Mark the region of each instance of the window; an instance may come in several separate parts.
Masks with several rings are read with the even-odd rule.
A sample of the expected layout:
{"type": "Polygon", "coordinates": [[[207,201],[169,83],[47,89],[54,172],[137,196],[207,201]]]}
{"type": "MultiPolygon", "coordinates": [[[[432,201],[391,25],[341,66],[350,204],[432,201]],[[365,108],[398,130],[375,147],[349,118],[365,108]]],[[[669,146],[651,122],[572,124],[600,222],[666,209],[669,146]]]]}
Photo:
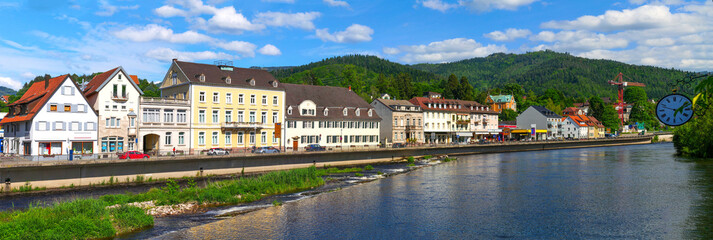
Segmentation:
{"type": "Polygon", "coordinates": [[[256,113],[255,111],[251,111],[249,114],[249,122],[256,122],[256,113]]]}
{"type": "Polygon", "coordinates": [[[200,92],[199,95],[199,101],[201,102],[205,102],[205,92],[200,92]]]}
{"type": "Polygon", "coordinates": [[[262,95],[262,103],[263,105],[267,105],[267,96],[266,95],[262,95]]]}
{"type": "Polygon", "coordinates": [[[115,99],[116,98],[119,96],[118,93],[118,86],[117,84],[113,84],[112,95],[115,99]]]}
{"type": "Polygon", "coordinates": [[[77,105],[77,112],[86,112],[86,105],[82,104],[78,104],[80,105],[77,105]]]}
{"type": "Polygon", "coordinates": [[[113,136],[109,137],[103,137],[101,140],[101,152],[123,152],[124,150],[123,145],[124,147],[123,137],[120,137],[113,136]]]}
{"type": "Polygon", "coordinates": [[[261,122],[264,124],[268,123],[267,122],[267,112],[262,112],[261,115],[261,122]]]}
{"type": "Polygon", "coordinates": [[[212,135],[212,144],[214,145],[218,145],[218,137],[219,133],[217,132],[213,132],[212,135]]]}
{"type": "Polygon", "coordinates": [[[122,98],[126,98],[127,96],[126,85],[122,85],[122,98]]]}
{"type": "Polygon", "coordinates": [[[202,73],[199,77],[199,81],[201,82],[205,82],[205,75],[203,74],[202,73]]]}
{"type": "Polygon", "coordinates": [[[230,110],[226,110],[225,113],[225,122],[232,122],[232,111],[230,110]]]}
{"type": "Polygon", "coordinates": [[[186,110],[177,110],[177,114],[176,119],[178,123],[186,123],[186,110]]]}
{"type": "Polygon", "coordinates": [[[278,96],[273,96],[273,105],[278,105],[278,96]]]}
{"type": "Polygon", "coordinates": [[[226,93],[226,103],[231,104],[232,102],[232,94],[230,93],[226,93]]]}
{"type": "Polygon", "coordinates": [[[73,155],[74,154],[92,154],[93,152],[93,142],[72,142],[73,155]]]}
{"type": "Polygon", "coordinates": [[[219,121],[219,110],[213,110],[212,113],[212,122],[214,123],[218,123],[219,121]]]}
{"type": "Polygon", "coordinates": [[[273,131],[272,135],[273,143],[277,143],[278,141],[277,140],[276,133],[273,131]]]}
{"type": "Polygon", "coordinates": [[[199,110],[199,123],[205,123],[205,110],[199,110]]]}
{"type": "Polygon", "coordinates": [[[50,104],[50,111],[56,112],[57,110],[57,104],[50,104]]]}
{"type": "Polygon", "coordinates": [[[148,123],[156,123],[160,122],[160,109],[152,109],[146,108],[148,109],[143,109],[143,122],[148,123]]]}
{"type": "Polygon", "coordinates": [[[39,122],[38,122],[36,126],[36,130],[41,131],[45,131],[49,130],[49,123],[45,121],[41,121],[39,122]]]}
{"type": "Polygon", "coordinates": [[[168,123],[172,123],[173,121],[173,109],[165,109],[164,112],[164,122],[168,123]]]}
{"type": "Polygon", "coordinates": [[[244,118],[243,111],[238,111],[237,120],[237,122],[243,122],[244,120],[244,118]]]}
{"type": "Polygon", "coordinates": [[[201,145],[205,145],[205,132],[199,132],[198,135],[198,144],[201,145]]]}
{"type": "Polygon", "coordinates": [[[60,142],[41,142],[39,143],[40,153],[42,155],[61,155],[62,153],[62,143],[60,142]]]}
{"type": "Polygon", "coordinates": [[[185,133],[183,132],[179,132],[178,135],[178,143],[179,145],[183,145],[185,144],[184,137],[185,133]]]}
{"type": "Polygon", "coordinates": [[[230,132],[226,132],[225,135],[225,144],[227,145],[231,145],[232,143],[232,133],[230,132]]]}
{"type": "Polygon", "coordinates": [[[272,119],[273,123],[277,123],[279,122],[278,119],[278,112],[273,112],[273,116],[272,119]]]}
{"type": "Polygon", "coordinates": [[[244,139],[244,135],[243,132],[238,132],[237,135],[237,143],[239,144],[243,144],[244,139]]]}
{"type": "MultiPolygon", "coordinates": [[[[72,131],[81,131],[81,124],[78,122],[71,122],[69,126],[69,130],[72,131]]],[[[28,125],[29,127],[29,124],[28,125]]]]}
{"type": "Polygon", "coordinates": [[[172,85],[176,85],[177,83],[177,73],[175,72],[173,72],[171,77],[172,81],[172,85]]]}
{"type": "Polygon", "coordinates": [[[171,145],[171,132],[166,132],[165,135],[165,144],[167,145],[171,145]]]}
{"type": "Polygon", "coordinates": [[[219,101],[219,93],[217,92],[213,92],[213,103],[218,103],[219,101]]]}
{"type": "Polygon", "coordinates": [[[88,122],[86,123],[85,124],[85,128],[84,126],[85,131],[96,131],[96,123],[92,122],[88,122]]]}
{"type": "Polygon", "coordinates": [[[249,143],[251,144],[255,144],[255,132],[250,132],[249,143]]]}
{"type": "Polygon", "coordinates": [[[291,115],[292,113],[292,107],[289,107],[287,111],[288,115],[291,115]]]}
{"type": "Polygon", "coordinates": [[[261,135],[261,143],[267,143],[267,134],[266,132],[262,132],[261,135]]]}
{"type": "Polygon", "coordinates": [[[62,95],[74,95],[74,88],[73,88],[70,86],[65,86],[63,87],[62,88],[62,95]]]}
{"type": "Polygon", "coordinates": [[[243,104],[244,102],[244,94],[239,94],[238,97],[238,102],[239,104],[243,104]]]}
{"type": "Polygon", "coordinates": [[[256,95],[251,95],[250,98],[250,104],[254,105],[255,103],[256,105],[256,95]]]}

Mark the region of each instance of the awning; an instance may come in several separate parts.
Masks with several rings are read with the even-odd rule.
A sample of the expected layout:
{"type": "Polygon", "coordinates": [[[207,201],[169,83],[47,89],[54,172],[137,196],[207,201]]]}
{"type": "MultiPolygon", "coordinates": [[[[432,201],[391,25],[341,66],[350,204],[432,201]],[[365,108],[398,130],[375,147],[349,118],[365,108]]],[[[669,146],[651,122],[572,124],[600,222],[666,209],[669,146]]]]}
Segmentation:
{"type": "MultiPolygon", "coordinates": [[[[530,134],[531,132],[531,130],[527,129],[514,129],[510,131],[513,134],[530,134]]],[[[543,129],[536,129],[536,133],[547,133],[547,130],[543,129]]]]}

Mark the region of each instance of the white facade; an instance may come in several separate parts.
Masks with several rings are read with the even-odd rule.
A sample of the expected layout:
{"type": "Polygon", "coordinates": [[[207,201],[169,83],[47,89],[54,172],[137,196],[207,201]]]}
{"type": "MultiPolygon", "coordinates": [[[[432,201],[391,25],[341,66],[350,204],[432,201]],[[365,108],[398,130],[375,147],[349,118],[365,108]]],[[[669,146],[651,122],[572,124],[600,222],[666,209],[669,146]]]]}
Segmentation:
{"type": "Polygon", "coordinates": [[[138,137],[134,140],[136,143],[136,150],[143,152],[152,154],[167,155],[173,154],[175,149],[176,155],[185,154],[189,154],[191,145],[190,116],[190,101],[181,99],[150,98],[142,97],[140,101],[137,120],[135,124],[138,126],[138,137]]]}
{"type": "MultiPolygon", "coordinates": [[[[43,104],[37,113],[28,121],[13,122],[4,124],[5,132],[4,145],[8,153],[27,156],[34,160],[66,160],[70,149],[75,149],[75,155],[84,155],[82,159],[92,158],[97,149],[97,116],[81,92],[68,76],[64,76],[60,84],[55,91],[46,93],[51,95],[47,101],[38,103],[43,104]]],[[[35,84],[46,84],[41,81],[35,84]]]]}
{"type": "Polygon", "coordinates": [[[358,115],[373,116],[377,116],[376,112],[372,109],[362,108],[325,108],[320,108],[320,116],[310,120],[312,113],[318,110],[312,101],[307,100],[298,108],[288,107],[287,111],[288,115],[287,124],[283,133],[287,141],[286,146],[289,149],[295,149],[295,147],[301,149],[310,144],[319,144],[328,148],[343,148],[368,147],[374,147],[379,144],[380,124],[380,119],[366,119],[352,118],[358,115]],[[298,115],[290,118],[290,111],[298,115]]]}
{"type": "Polygon", "coordinates": [[[570,115],[562,120],[561,136],[565,138],[582,139],[588,138],[588,126],[583,122],[577,123],[570,115]]]}
{"type": "Polygon", "coordinates": [[[450,142],[450,138],[449,134],[451,130],[451,124],[452,114],[448,112],[424,110],[423,114],[425,139],[429,142],[442,143],[450,142]],[[432,138],[435,137],[435,140],[432,138]]]}

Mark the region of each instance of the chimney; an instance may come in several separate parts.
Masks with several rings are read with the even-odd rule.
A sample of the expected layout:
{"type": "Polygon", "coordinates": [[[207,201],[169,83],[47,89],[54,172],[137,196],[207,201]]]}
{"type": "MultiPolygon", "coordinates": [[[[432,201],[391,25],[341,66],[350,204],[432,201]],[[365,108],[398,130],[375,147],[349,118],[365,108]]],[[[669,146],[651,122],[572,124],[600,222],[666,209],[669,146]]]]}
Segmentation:
{"type": "Polygon", "coordinates": [[[176,62],[178,59],[177,58],[173,58],[172,61],[172,62],[176,62]]]}
{"type": "Polygon", "coordinates": [[[351,90],[351,86],[348,87],[349,91],[353,91],[351,90]]]}
{"type": "Polygon", "coordinates": [[[45,84],[45,89],[48,89],[49,85],[49,79],[47,78],[44,80],[45,84]]]}

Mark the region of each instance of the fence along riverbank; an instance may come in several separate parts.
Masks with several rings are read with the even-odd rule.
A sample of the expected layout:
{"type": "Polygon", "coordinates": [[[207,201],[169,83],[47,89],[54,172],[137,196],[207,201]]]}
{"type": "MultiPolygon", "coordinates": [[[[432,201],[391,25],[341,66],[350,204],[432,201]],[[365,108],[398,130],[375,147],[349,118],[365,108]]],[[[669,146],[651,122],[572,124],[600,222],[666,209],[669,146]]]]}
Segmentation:
{"type": "Polygon", "coordinates": [[[139,160],[85,161],[61,162],[39,162],[6,164],[0,168],[0,179],[5,180],[3,191],[21,187],[57,188],[71,186],[98,185],[111,179],[122,181],[140,178],[148,179],[173,178],[214,175],[225,175],[241,173],[252,173],[308,167],[312,165],[322,166],[327,165],[340,166],[386,162],[409,156],[436,155],[455,155],[547,150],[558,149],[625,145],[650,143],[652,135],[635,137],[574,141],[536,142],[480,145],[456,145],[432,147],[423,147],[342,152],[314,152],[293,154],[289,153],[278,154],[237,156],[203,156],[199,157],[139,160]]]}

